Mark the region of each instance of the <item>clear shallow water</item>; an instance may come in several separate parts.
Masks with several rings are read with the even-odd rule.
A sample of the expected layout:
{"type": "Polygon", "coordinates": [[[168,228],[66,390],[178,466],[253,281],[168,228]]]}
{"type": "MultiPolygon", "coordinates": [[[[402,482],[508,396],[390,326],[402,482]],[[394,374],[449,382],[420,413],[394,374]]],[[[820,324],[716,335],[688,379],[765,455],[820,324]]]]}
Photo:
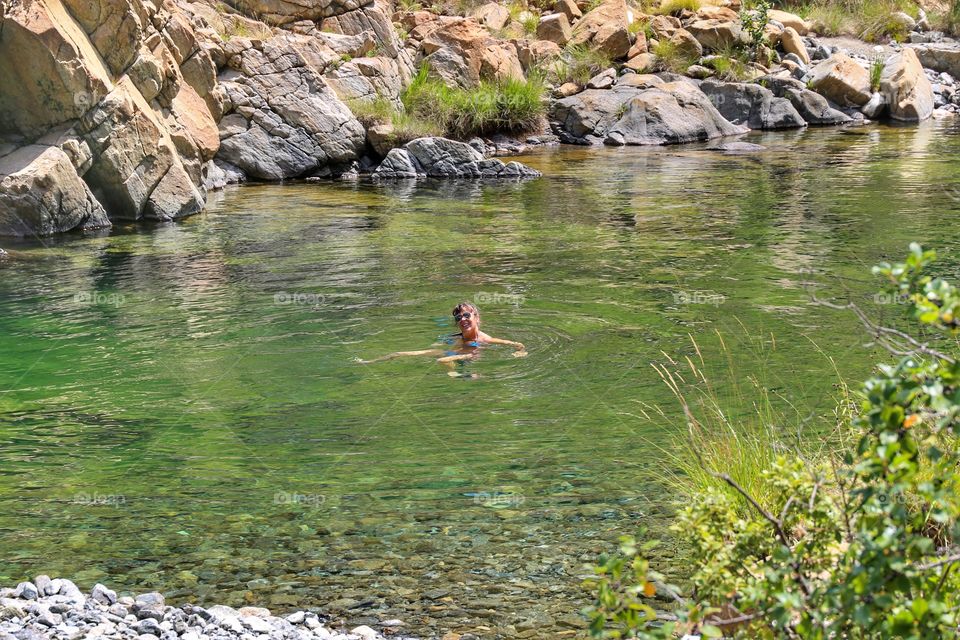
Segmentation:
{"type": "MultiPolygon", "coordinates": [[[[473,631],[486,638],[554,638],[578,634],[582,565],[638,525],[663,528],[673,496],[663,477],[664,454],[679,439],[680,420],[644,420],[643,402],[678,416],[651,363],[693,354],[690,335],[731,384],[754,375],[813,418],[830,414],[835,373],[818,348],[833,355],[843,376],[857,380],[877,358],[852,319],[811,305],[804,283],[816,282],[821,292],[874,302],[869,265],[902,255],[909,240],[938,241],[947,274],[956,274],[960,177],[958,128],[950,121],[903,129],[821,130],[750,137],[771,149],[758,156],[723,156],[698,149],[551,149],[523,158],[547,177],[522,184],[340,184],[243,187],[214,196],[207,213],[177,224],[3,246],[13,255],[0,266],[0,579],[5,585],[41,572],[73,577],[85,588],[100,580],[135,592],[161,588],[173,601],[316,609],[352,624],[401,618],[419,635],[473,631]],[[521,360],[493,347],[468,368],[478,379],[452,379],[428,359],[361,365],[350,362],[397,350],[425,348],[452,329],[448,310],[463,299],[478,301],[487,333],[525,342],[531,355],[521,360]],[[732,356],[725,361],[715,332],[720,332],[732,356]]],[[[876,312],[896,319],[898,308],[881,305],[876,312]]]]}

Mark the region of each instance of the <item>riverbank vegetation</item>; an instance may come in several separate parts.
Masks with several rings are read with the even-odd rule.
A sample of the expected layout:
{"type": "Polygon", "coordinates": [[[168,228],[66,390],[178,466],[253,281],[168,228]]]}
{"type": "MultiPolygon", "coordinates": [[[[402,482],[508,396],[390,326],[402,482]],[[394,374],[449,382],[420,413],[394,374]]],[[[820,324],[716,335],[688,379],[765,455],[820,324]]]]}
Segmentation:
{"type": "MultiPolygon", "coordinates": [[[[623,537],[619,553],[604,557],[589,582],[597,600],[590,612],[593,637],[670,638],[688,633],[711,637],[824,639],[957,638],[960,579],[957,539],[960,510],[960,364],[955,356],[960,293],[945,280],[928,275],[936,256],[914,244],[905,263],[878,265],[873,271],[885,280],[891,294],[907,300],[921,337],[876,324],[856,305],[821,303],[858,316],[874,341],[900,360],[879,367],[854,396],[842,387],[836,414],[838,437],[814,451],[800,447],[779,448],[766,427],[778,423],[761,393],[756,419],[734,423],[707,393],[704,401],[690,401],[682,377],[664,366],[657,369],[682,405],[690,434],[688,448],[682,452],[685,499],[673,529],[688,551],[693,569],[688,590],[667,586],[645,558],[656,542],[623,537]],[[652,605],[657,594],[673,596],[674,611],[657,611],[652,605]]],[[[687,362],[688,376],[709,388],[700,366],[687,362]]]]}
{"type": "Polygon", "coordinates": [[[401,95],[402,109],[382,97],[374,100],[353,101],[349,105],[355,116],[368,128],[373,125],[388,124],[392,126],[392,141],[397,147],[419,137],[440,136],[464,140],[476,136],[498,133],[519,134],[535,129],[543,120],[545,113],[543,98],[545,87],[543,80],[535,74],[526,79],[509,79],[501,82],[483,81],[475,88],[468,90],[449,85],[442,80],[431,75],[428,67],[424,64],[401,95]]]}

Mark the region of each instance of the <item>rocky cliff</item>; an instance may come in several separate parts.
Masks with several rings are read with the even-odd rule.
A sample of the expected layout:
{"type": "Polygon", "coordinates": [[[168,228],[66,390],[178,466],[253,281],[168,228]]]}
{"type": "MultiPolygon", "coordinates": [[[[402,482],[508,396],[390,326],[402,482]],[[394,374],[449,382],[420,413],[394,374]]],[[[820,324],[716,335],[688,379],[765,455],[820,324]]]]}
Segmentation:
{"type": "MultiPolygon", "coordinates": [[[[537,74],[546,77],[551,96],[542,127],[551,127],[556,139],[575,144],[673,144],[741,134],[746,131],[847,123],[865,117],[917,121],[930,117],[936,108],[960,108],[960,97],[952,77],[958,44],[920,45],[869,58],[826,45],[811,34],[812,25],[782,10],[767,13],[762,43],[749,45],[739,0],[714,0],[721,5],[675,10],[672,15],[646,15],[626,0],[551,0],[507,4],[464,1],[434,3],[428,12],[411,0],[402,7],[387,0],[162,0],[17,0],[0,0],[0,235],[35,235],[108,227],[114,221],[173,220],[202,209],[207,191],[231,182],[358,174],[403,145],[388,125],[359,123],[353,103],[385,101],[401,112],[401,94],[420,65],[448,86],[470,91],[484,80],[503,82],[537,74]],[[731,50],[753,51],[750,61],[728,58],[731,50]],[[871,79],[879,60],[882,73],[871,79]]],[[[410,154],[416,146],[396,150],[381,176],[434,175],[433,165],[410,154]]],[[[514,175],[517,170],[463,156],[466,164],[449,175],[514,175]]],[[[450,143],[430,143],[423,148],[450,149],[450,143]]]]}

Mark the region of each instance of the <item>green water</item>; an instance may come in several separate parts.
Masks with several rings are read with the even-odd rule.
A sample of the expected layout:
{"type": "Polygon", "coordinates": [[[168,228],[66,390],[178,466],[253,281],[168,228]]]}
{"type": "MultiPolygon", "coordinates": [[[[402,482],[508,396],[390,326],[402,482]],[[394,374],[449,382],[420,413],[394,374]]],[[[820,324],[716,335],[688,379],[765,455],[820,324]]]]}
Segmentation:
{"type": "MultiPolygon", "coordinates": [[[[672,398],[650,364],[692,355],[695,336],[723,394],[753,376],[795,406],[810,430],[831,411],[836,374],[823,352],[833,355],[842,376],[857,379],[879,358],[850,317],[810,305],[808,287],[873,304],[870,264],[902,255],[909,240],[937,241],[946,274],[957,274],[960,128],[951,121],[901,129],[821,130],[750,137],[770,148],[762,155],[727,157],[698,149],[550,149],[523,158],[547,177],[519,184],[334,184],[243,187],[214,196],[206,213],[180,223],[148,228],[120,228],[107,235],[3,244],[13,254],[0,267],[0,583],[7,584],[41,573],[73,577],[85,589],[98,580],[129,591],[164,590],[173,602],[267,605],[277,612],[310,607],[352,625],[401,618],[413,634],[474,631],[485,638],[557,638],[578,633],[583,564],[640,524],[662,531],[675,495],[664,477],[665,456],[682,430],[672,398]],[[527,359],[491,347],[468,369],[477,379],[453,379],[427,358],[360,366],[351,361],[402,349],[421,349],[453,330],[448,311],[460,300],[478,300],[487,333],[527,344],[527,359]],[[654,417],[650,406],[662,406],[668,418],[654,417]]],[[[888,304],[875,311],[896,320],[901,310],[888,304]]]]}

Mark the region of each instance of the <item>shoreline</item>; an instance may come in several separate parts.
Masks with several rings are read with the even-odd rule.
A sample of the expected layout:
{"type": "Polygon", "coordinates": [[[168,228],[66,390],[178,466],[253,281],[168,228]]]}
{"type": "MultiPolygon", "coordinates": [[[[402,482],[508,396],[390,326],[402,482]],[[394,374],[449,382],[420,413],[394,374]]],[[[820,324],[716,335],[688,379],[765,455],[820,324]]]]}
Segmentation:
{"type": "MultiPolygon", "coordinates": [[[[204,607],[188,604],[179,607],[167,605],[164,596],[156,591],[123,597],[99,582],[85,595],[71,580],[40,575],[30,581],[21,582],[16,587],[0,588],[0,640],[74,640],[94,638],[120,638],[144,640],[213,640],[231,638],[247,640],[383,640],[388,637],[395,640],[416,640],[401,633],[405,624],[399,620],[386,620],[382,626],[386,635],[366,625],[337,630],[314,612],[301,610],[277,616],[266,608],[249,606],[238,609],[222,605],[204,607]]],[[[457,638],[469,640],[469,634],[457,638]]]]}

